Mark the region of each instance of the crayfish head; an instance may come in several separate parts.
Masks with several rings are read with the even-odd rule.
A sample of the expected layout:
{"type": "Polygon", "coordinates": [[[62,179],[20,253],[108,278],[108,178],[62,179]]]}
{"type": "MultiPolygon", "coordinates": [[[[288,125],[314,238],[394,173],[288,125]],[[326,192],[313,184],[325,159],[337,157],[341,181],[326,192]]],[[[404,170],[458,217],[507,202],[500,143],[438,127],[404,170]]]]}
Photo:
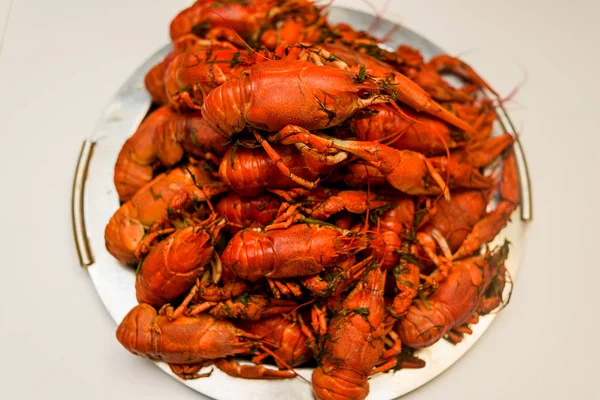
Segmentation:
{"type": "Polygon", "coordinates": [[[365,65],[361,65],[353,67],[348,71],[353,78],[354,84],[351,91],[356,100],[357,109],[361,109],[367,106],[384,103],[388,103],[390,96],[386,93],[384,85],[381,84],[380,80],[374,78],[371,74],[371,68],[365,68],[365,65]]]}

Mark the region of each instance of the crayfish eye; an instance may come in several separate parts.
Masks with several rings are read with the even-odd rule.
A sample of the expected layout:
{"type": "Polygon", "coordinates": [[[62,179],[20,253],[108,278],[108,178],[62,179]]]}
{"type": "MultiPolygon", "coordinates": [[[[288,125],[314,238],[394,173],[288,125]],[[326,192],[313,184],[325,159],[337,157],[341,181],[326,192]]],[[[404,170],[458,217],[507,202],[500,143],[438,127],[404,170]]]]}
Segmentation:
{"type": "Polygon", "coordinates": [[[366,99],[370,97],[372,93],[371,90],[367,89],[362,89],[358,91],[358,97],[362,99],[366,99]]]}

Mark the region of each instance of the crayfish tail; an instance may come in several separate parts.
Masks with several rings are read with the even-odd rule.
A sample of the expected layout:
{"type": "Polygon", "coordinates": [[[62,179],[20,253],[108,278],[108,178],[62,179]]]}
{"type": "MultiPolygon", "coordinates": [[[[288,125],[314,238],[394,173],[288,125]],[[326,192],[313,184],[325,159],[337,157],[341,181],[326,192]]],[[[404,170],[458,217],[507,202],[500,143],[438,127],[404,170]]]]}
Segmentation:
{"type": "Polygon", "coordinates": [[[365,399],[369,393],[369,386],[367,378],[363,374],[347,369],[336,369],[326,372],[323,367],[319,367],[313,371],[312,380],[312,384],[315,395],[318,400],[335,400],[358,399],[365,399]]]}
{"type": "Polygon", "coordinates": [[[140,304],[129,311],[119,326],[116,333],[117,339],[127,350],[134,354],[144,357],[154,356],[153,339],[154,331],[151,329],[157,317],[157,313],[154,308],[147,304],[140,304]]]}

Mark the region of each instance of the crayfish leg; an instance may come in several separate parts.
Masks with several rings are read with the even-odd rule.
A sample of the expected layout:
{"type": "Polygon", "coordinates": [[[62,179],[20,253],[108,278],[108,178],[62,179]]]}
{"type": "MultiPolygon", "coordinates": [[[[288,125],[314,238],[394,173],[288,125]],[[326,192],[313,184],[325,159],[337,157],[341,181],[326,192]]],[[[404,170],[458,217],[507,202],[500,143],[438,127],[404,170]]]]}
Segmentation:
{"type": "Polygon", "coordinates": [[[438,282],[442,280],[446,277],[451,266],[452,255],[448,246],[444,238],[434,229],[433,229],[431,233],[419,232],[417,235],[417,240],[421,249],[422,249],[439,270],[441,276],[437,280],[438,282]],[[439,245],[445,256],[438,256],[436,252],[437,245],[439,245]]]}
{"type": "Polygon", "coordinates": [[[297,213],[298,205],[289,205],[289,203],[282,203],[279,210],[279,215],[265,228],[265,232],[272,230],[281,229],[285,229],[289,228],[292,224],[299,221],[303,216],[297,213]]]}
{"type": "Polygon", "coordinates": [[[456,332],[463,334],[467,334],[471,335],[473,333],[472,329],[468,327],[469,326],[465,324],[454,328],[453,330],[456,332]]]}
{"type": "Polygon", "coordinates": [[[273,279],[267,279],[267,283],[268,283],[272,293],[273,293],[273,296],[277,299],[279,299],[284,295],[287,293],[282,293],[280,289],[278,287],[273,279]]]}
{"type": "Polygon", "coordinates": [[[369,375],[372,376],[379,373],[387,371],[397,365],[397,361],[396,357],[391,359],[387,360],[382,364],[373,369],[369,375]]]}
{"type": "Polygon", "coordinates": [[[400,339],[397,333],[392,330],[390,330],[385,338],[385,343],[391,347],[382,354],[379,362],[375,368],[371,371],[369,375],[372,376],[378,373],[386,371],[397,366],[398,361],[398,357],[402,351],[402,344],[400,339]]]}
{"type": "MultiPolygon", "coordinates": [[[[278,280],[268,278],[269,284],[272,287],[274,287],[278,290],[275,293],[279,292],[281,295],[288,296],[299,297],[303,295],[299,286],[291,282],[282,282],[278,280]]],[[[274,311],[270,314],[276,314],[280,311],[274,311]]],[[[284,312],[286,311],[281,311],[284,312]]]]}
{"type": "Polygon", "coordinates": [[[468,327],[467,323],[463,325],[457,326],[448,332],[446,339],[452,343],[455,344],[461,343],[464,338],[464,335],[470,335],[474,332],[468,327]]]}
{"type": "Polygon", "coordinates": [[[279,143],[288,145],[293,144],[304,144],[309,147],[308,151],[312,150],[320,154],[325,154],[338,153],[338,150],[320,137],[301,127],[293,125],[289,125],[277,133],[269,137],[270,140],[275,141],[279,143]]]}
{"type": "Polygon", "coordinates": [[[445,339],[455,345],[461,342],[462,342],[463,338],[462,335],[453,331],[449,331],[446,336],[445,339]]]}
{"type": "Polygon", "coordinates": [[[153,241],[157,239],[159,236],[175,232],[175,228],[166,228],[168,229],[163,229],[147,234],[138,245],[135,251],[135,254],[138,259],[142,259],[150,250],[153,241]]]}
{"type": "Polygon", "coordinates": [[[475,224],[470,234],[466,237],[461,246],[453,255],[454,260],[460,259],[469,256],[481,248],[485,244],[491,242],[504,227],[505,227],[517,206],[516,204],[510,201],[501,201],[495,209],[475,224]]]}
{"type": "Polygon", "coordinates": [[[201,284],[200,280],[197,280],[195,285],[192,288],[186,297],[178,307],[173,311],[167,307],[167,318],[172,321],[173,320],[184,314],[185,310],[186,312],[189,304],[196,295],[200,288],[201,284]]]}
{"type": "Polygon", "coordinates": [[[252,362],[256,364],[260,364],[264,359],[270,356],[268,353],[262,353],[257,355],[252,358],[252,362]]]}
{"type": "Polygon", "coordinates": [[[400,339],[397,333],[392,330],[388,333],[388,335],[392,341],[393,345],[387,350],[383,353],[382,358],[384,360],[388,359],[392,357],[396,357],[401,352],[402,348],[401,340],[400,339]]]}
{"type": "Polygon", "coordinates": [[[396,366],[397,369],[417,369],[424,368],[426,364],[423,360],[419,358],[409,354],[401,353],[397,359],[398,363],[396,366]]]}
{"type": "Polygon", "coordinates": [[[327,165],[335,165],[344,161],[348,158],[348,154],[329,145],[329,143],[318,136],[313,134],[305,128],[293,125],[288,125],[276,134],[269,136],[269,140],[275,142],[288,145],[294,144],[299,151],[304,155],[309,157],[318,162],[327,165]]]}
{"type": "Polygon", "coordinates": [[[187,380],[202,378],[206,377],[210,377],[213,371],[212,369],[207,373],[199,374],[198,372],[204,367],[212,364],[212,361],[207,361],[207,362],[196,364],[168,364],[172,372],[176,375],[182,379],[187,380]]]}
{"type": "Polygon", "coordinates": [[[317,305],[313,305],[311,312],[311,324],[316,334],[320,336],[324,336],[327,332],[327,321],[325,311],[325,306],[321,310],[317,305]]]}
{"type": "Polygon", "coordinates": [[[302,332],[307,338],[307,345],[310,347],[314,354],[318,354],[319,350],[319,347],[316,339],[313,333],[305,323],[303,318],[302,315],[298,315],[298,321],[302,332]]]}
{"type": "Polygon", "coordinates": [[[296,377],[298,375],[293,371],[289,370],[285,371],[269,369],[261,365],[243,365],[236,361],[229,359],[219,359],[213,363],[222,371],[231,376],[249,379],[287,379],[296,377]]]}
{"type": "MultiPolygon", "coordinates": [[[[201,103],[199,106],[192,98],[189,92],[184,91],[175,95],[171,99],[171,105],[179,111],[183,109],[184,110],[195,110],[199,111],[202,110],[201,103]]],[[[201,92],[196,89],[196,95],[201,94],[201,92]]]]}
{"type": "Polygon", "coordinates": [[[223,271],[221,258],[217,252],[215,252],[213,258],[211,262],[212,280],[213,284],[215,284],[219,282],[222,276],[223,271]]]}
{"type": "MultiPolygon", "coordinates": [[[[404,315],[412,303],[418,292],[420,277],[420,270],[418,266],[414,264],[402,261],[405,264],[401,264],[394,268],[393,273],[396,280],[396,285],[399,292],[395,297],[389,309],[390,314],[395,318],[399,318],[404,315]]],[[[394,332],[392,331],[390,335],[394,332]]]]}
{"type": "Polygon", "coordinates": [[[428,159],[421,155],[421,157],[429,173],[433,179],[438,185],[441,189],[445,199],[450,202],[450,193],[449,188],[447,182],[439,173],[434,167],[432,163],[428,159]]]}
{"type": "Polygon", "coordinates": [[[282,157],[277,152],[273,147],[256,132],[254,132],[254,136],[264,149],[273,162],[279,170],[281,174],[292,180],[294,182],[300,185],[309,189],[314,189],[318,185],[319,179],[313,182],[303,178],[291,172],[291,170],[285,164],[282,157]]]}
{"type": "Polygon", "coordinates": [[[344,161],[348,158],[348,154],[346,152],[340,151],[334,154],[320,154],[315,152],[314,149],[305,144],[301,143],[296,143],[295,146],[302,154],[310,157],[317,161],[326,165],[335,165],[340,163],[344,161]]]}
{"type": "Polygon", "coordinates": [[[216,305],[218,304],[214,302],[203,302],[203,303],[195,305],[191,307],[190,308],[187,314],[191,316],[197,315],[203,312],[216,305]]]}
{"type": "Polygon", "coordinates": [[[364,274],[367,269],[370,265],[371,261],[373,260],[373,256],[371,256],[360,262],[355,264],[350,268],[349,273],[349,278],[351,282],[354,282],[360,279],[364,274]]]}
{"type": "Polygon", "coordinates": [[[300,285],[294,282],[286,282],[285,284],[286,286],[290,291],[293,295],[295,297],[301,297],[302,295],[302,291],[300,285]]]}

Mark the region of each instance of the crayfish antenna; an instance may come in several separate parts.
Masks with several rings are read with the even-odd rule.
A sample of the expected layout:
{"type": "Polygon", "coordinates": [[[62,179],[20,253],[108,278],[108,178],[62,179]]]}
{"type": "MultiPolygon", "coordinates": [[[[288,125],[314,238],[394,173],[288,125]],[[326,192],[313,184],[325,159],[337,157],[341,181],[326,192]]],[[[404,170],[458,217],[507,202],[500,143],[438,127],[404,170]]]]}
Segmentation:
{"type": "Polygon", "coordinates": [[[292,367],[276,354],[265,346],[260,344],[259,348],[263,351],[268,354],[275,359],[279,364],[284,366],[287,370],[291,371],[298,377],[310,385],[310,381],[309,381],[301,375],[297,373],[293,367],[292,367]]]}
{"type": "Polygon", "coordinates": [[[248,49],[248,50],[257,55],[263,58],[268,61],[272,60],[271,59],[259,53],[247,43],[247,41],[242,38],[232,26],[228,20],[221,15],[215,11],[213,10],[214,11],[210,11],[213,13],[223,20],[235,35],[248,49]]]}
{"type": "Polygon", "coordinates": [[[400,25],[396,24],[394,24],[394,25],[384,36],[380,41],[381,43],[385,43],[389,41],[394,33],[396,33],[401,27],[400,25]]]}
{"type": "MultiPolygon", "coordinates": [[[[390,4],[390,0],[387,0],[381,8],[382,9],[377,9],[373,3],[368,0],[362,0],[362,2],[370,8],[373,12],[375,17],[367,29],[367,32],[371,35],[371,31],[377,28],[381,22],[381,17],[388,9],[390,4]]],[[[384,41],[386,40],[381,40],[384,41]]]]}
{"type": "Polygon", "coordinates": [[[449,173],[447,173],[447,179],[444,181],[441,177],[438,172],[428,159],[423,156],[426,166],[431,176],[441,189],[443,193],[437,198],[439,199],[442,195],[448,201],[450,201],[450,193],[448,184],[449,180],[449,173]]]}
{"type": "MultiPolygon", "coordinates": [[[[446,153],[446,157],[450,160],[451,154],[450,155],[450,150],[448,145],[440,133],[436,130],[434,130],[435,133],[443,144],[446,153]]],[[[449,167],[446,171],[445,188],[446,190],[449,186],[450,176],[450,170],[449,167]]],[[[447,201],[450,201],[450,195],[448,191],[448,195],[444,194],[447,201]]],[[[441,197],[441,195],[436,198],[435,202],[439,201],[441,197]]]]}
{"type": "Polygon", "coordinates": [[[406,127],[397,131],[382,138],[376,140],[380,142],[383,144],[388,145],[393,143],[401,138],[411,126],[406,127]]]}
{"type": "MultiPolygon", "coordinates": [[[[367,205],[368,203],[371,191],[371,185],[370,176],[368,172],[367,170],[367,205]]],[[[368,228],[369,219],[370,215],[370,209],[368,206],[367,208],[365,220],[365,225],[363,229],[366,232],[368,228]]],[[[378,224],[378,231],[379,229],[379,222],[378,224]]]]}
{"type": "Polygon", "coordinates": [[[526,69],[522,68],[524,75],[522,79],[506,96],[502,97],[495,93],[496,99],[494,99],[494,102],[497,102],[497,107],[503,107],[505,103],[512,101],[520,90],[527,82],[529,80],[529,76],[526,69]]]}
{"type": "MultiPolygon", "coordinates": [[[[314,4],[319,12],[320,13],[327,9],[328,8],[333,4],[335,0],[329,0],[321,5],[314,4]]],[[[318,3],[318,0],[317,1],[314,3],[318,3]]]]}
{"type": "Polygon", "coordinates": [[[411,117],[402,110],[398,104],[394,101],[390,101],[389,103],[399,114],[401,116],[414,123],[420,124],[424,124],[422,122],[416,119],[411,117]]]}
{"type": "MultiPolygon", "coordinates": [[[[371,23],[367,29],[367,32],[372,36],[370,32],[375,29],[380,25],[382,19],[381,17],[388,9],[392,0],[387,0],[383,5],[379,11],[372,3],[367,0],[361,0],[374,11],[375,18],[371,23]]],[[[385,34],[381,39],[377,39],[377,43],[385,43],[389,41],[394,33],[395,33],[402,27],[398,24],[394,24],[385,34]]]]}

